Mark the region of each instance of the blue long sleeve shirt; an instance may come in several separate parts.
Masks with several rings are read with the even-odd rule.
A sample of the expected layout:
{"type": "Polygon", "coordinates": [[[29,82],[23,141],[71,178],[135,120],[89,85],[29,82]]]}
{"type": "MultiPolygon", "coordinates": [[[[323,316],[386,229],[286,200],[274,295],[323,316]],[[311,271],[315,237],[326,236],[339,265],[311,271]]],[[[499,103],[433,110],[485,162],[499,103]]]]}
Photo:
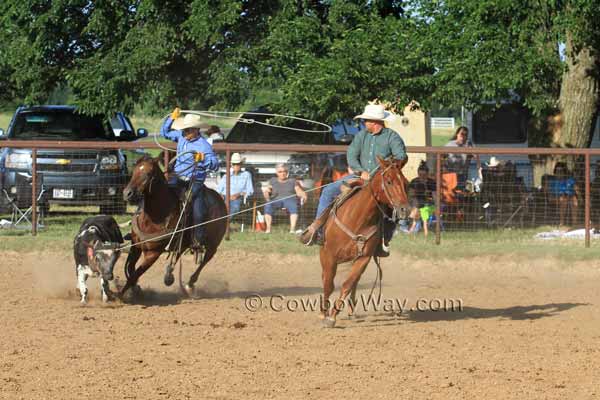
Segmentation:
{"type": "MultiPolygon", "coordinates": [[[[233,195],[240,193],[244,193],[248,196],[252,196],[253,192],[252,178],[249,172],[245,171],[240,171],[240,174],[234,175],[232,171],[230,177],[230,194],[233,195]]],[[[220,181],[218,185],[217,190],[220,194],[225,195],[226,193],[226,176],[223,176],[220,181]]]]}
{"type": "Polygon", "coordinates": [[[175,171],[180,177],[189,178],[195,173],[195,181],[200,182],[204,182],[207,171],[217,171],[219,167],[219,161],[210,144],[205,139],[200,136],[192,140],[186,139],[182,130],[172,130],[171,127],[173,120],[169,115],[165,120],[160,130],[161,136],[171,140],[177,142],[177,155],[190,151],[204,153],[204,161],[198,162],[195,169],[191,166],[195,163],[193,152],[178,157],[175,163],[175,171]]]}

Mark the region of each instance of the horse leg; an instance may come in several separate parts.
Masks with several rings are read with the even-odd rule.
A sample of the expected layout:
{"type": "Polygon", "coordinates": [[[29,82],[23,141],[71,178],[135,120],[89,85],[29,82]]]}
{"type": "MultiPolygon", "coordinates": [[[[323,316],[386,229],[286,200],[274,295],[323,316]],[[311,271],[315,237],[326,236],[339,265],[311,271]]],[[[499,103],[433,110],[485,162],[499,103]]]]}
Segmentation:
{"type": "Polygon", "coordinates": [[[348,317],[351,318],[354,316],[355,309],[356,303],[356,293],[358,281],[353,285],[353,286],[351,290],[349,299],[348,304],[348,317]]]}
{"type": "Polygon", "coordinates": [[[135,270],[135,266],[140,257],[142,253],[141,249],[137,246],[133,245],[135,246],[130,247],[128,256],[124,266],[125,277],[129,280],[132,275],[134,274],[135,270]]]}
{"type": "Polygon", "coordinates": [[[144,253],[144,258],[142,262],[138,268],[133,271],[128,277],[125,285],[120,292],[121,298],[127,290],[133,287],[137,284],[138,278],[145,273],[147,269],[149,269],[158,258],[162,252],[158,251],[148,251],[144,253]]]}
{"type": "Polygon", "coordinates": [[[164,283],[167,286],[171,286],[174,282],[175,279],[173,273],[175,267],[174,267],[182,255],[179,251],[176,256],[167,264],[165,268],[164,283]]]}
{"type": "Polygon", "coordinates": [[[203,256],[201,261],[196,270],[190,277],[188,282],[184,288],[188,296],[192,296],[194,289],[195,283],[197,282],[199,275],[202,270],[214,256],[216,254],[217,246],[208,246],[203,256]]]}
{"type": "Polygon", "coordinates": [[[335,302],[330,316],[324,320],[324,325],[327,327],[334,327],[336,322],[336,316],[342,309],[346,298],[353,288],[353,287],[357,285],[360,278],[370,260],[370,255],[365,257],[361,257],[355,261],[351,269],[351,271],[348,277],[342,286],[340,296],[335,302]]]}
{"type": "Polygon", "coordinates": [[[329,299],[334,289],[334,280],[337,269],[337,263],[334,257],[327,252],[323,246],[320,252],[320,260],[322,267],[323,295],[321,302],[321,317],[324,321],[327,316],[330,308],[329,299]]]}

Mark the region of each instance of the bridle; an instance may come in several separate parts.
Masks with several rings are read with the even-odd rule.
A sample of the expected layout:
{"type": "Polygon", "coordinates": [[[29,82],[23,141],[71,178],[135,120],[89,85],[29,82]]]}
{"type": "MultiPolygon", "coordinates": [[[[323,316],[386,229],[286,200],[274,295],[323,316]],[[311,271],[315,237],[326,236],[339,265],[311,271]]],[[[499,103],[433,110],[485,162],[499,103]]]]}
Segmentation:
{"type": "Polygon", "coordinates": [[[143,172],[144,177],[142,182],[141,183],[146,190],[146,187],[149,195],[152,191],[152,186],[156,177],[156,172],[154,168],[153,168],[151,173],[149,173],[143,172]]]}
{"type": "Polygon", "coordinates": [[[372,186],[372,179],[367,184],[370,190],[370,194],[375,201],[377,207],[383,216],[389,220],[396,220],[397,209],[402,205],[396,205],[393,200],[391,195],[385,184],[385,174],[394,166],[391,164],[381,171],[381,182],[382,190],[387,200],[386,204],[391,205],[393,212],[392,216],[389,216],[381,206],[382,201],[378,198],[372,186]]]}

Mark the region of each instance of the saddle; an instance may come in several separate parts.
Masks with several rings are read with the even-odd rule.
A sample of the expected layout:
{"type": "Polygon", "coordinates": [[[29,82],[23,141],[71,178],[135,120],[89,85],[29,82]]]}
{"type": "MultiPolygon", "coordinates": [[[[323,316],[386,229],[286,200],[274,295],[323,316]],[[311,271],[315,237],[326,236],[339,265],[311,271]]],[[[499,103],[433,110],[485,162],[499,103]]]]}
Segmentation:
{"type": "Polygon", "coordinates": [[[320,242],[323,240],[316,240],[315,237],[328,220],[330,215],[335,215],[335,210],[339,209],[345,202],[356,194],[364,185],[364,180],[357,178],[344,182],[341,187],[341,193],[334,200],[310,226],[304,231],[300,237],[300,241],[304,244],[309,246],[315,243],[316,241],[320,242]]]}

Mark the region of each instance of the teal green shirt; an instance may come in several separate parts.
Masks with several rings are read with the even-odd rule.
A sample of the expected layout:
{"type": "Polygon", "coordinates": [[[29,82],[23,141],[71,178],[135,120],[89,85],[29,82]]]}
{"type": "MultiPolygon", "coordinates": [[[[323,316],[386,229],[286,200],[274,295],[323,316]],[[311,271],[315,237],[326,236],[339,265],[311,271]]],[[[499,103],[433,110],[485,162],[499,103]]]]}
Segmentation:
{"type": "Polygon", "coordinates": [[[383,128],[378,134],[374,135],[365,130],[361,130],[354,138],[347,151],[347,156],[348,164],[357,175],[364,171],[373,172],[378,165],[376,155],[385,159],[392,156],[397,160],[407,159],[405,144],[399,134],[393,130],[388,128],[383,128]]]}

